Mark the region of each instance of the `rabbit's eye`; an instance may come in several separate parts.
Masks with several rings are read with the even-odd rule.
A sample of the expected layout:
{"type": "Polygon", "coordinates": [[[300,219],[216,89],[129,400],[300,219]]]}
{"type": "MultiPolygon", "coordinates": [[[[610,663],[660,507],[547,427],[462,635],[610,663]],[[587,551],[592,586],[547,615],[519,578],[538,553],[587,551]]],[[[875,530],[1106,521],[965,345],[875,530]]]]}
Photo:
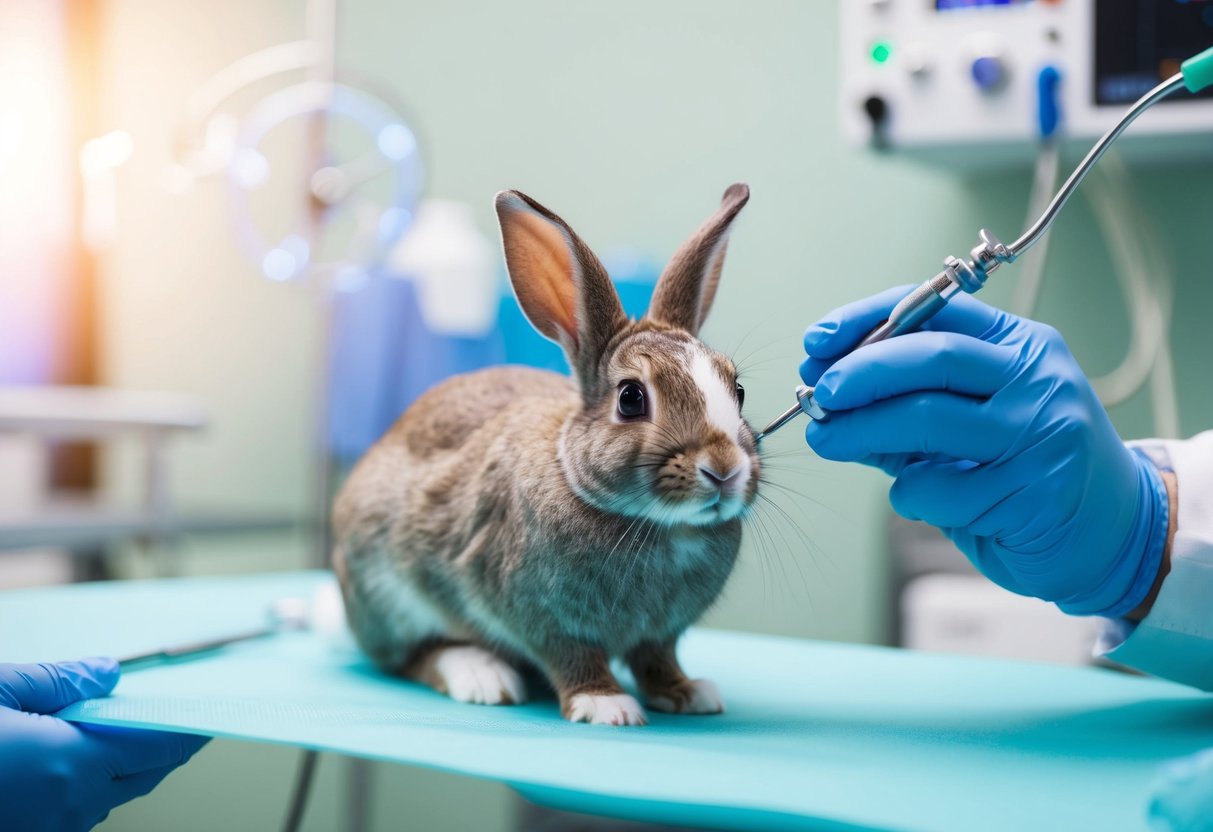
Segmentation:
{"type": "Polygon", "coordinates": [[[736,383],[735,389],[737,401],[740,409],[744,405],[745,395],[745,389],[740,383],[736,383]]]}
{"type": "Polygon", "coordinates": [[[647,410],[646,396],[644,388],[638,381],[625,381],[620,385],[618,395],[618,414],[625,418],[637,418],[645,415],[647,410]]]}

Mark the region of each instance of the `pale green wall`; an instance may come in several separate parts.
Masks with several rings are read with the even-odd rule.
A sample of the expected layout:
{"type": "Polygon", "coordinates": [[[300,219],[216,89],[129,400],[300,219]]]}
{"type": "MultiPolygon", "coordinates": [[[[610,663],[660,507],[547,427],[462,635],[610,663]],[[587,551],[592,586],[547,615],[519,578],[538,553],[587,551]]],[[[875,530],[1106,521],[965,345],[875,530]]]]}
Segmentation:
{"type": "MultiPolygon", "coordinates": [[[[342,17],[340,60],[343,70],[387,83],[415,114],[431,164],[429,194],[471,202],[486,234],[494,232],[490,198],[500,188],[521,188],[560,213],[600,251],[627,243],[661,259],[708,213],[728,182],[749,181],[754,196],[732,240],[724,280],[705,338],[745,359],[749,417],[762,422],[789,403],[804,325],[836,305],[898,282],[918,281],[935,272],[943,255],[968,251],[981,224],[1011,238],[1020,228],[1027,195],[1027,172],[965,177],[847,148],[837,134],[837,5],[823,0],[732,2],[625,0],[594,5],[553,0],[432,3],[347,0],[342,17]]],[[[216,403],[217,432],[186,449],[177,477],[187,498],[230,497],[256,505],[302,510],[306,498],[307,390],[313,321],[302,293],[260,281],[234,250],[217,189],[204,187],[183,204],[156,192],[154,178],[171,130],[166,115],[212,68],[256,47],[301,34],[300,2],[208,4],[205,15],[183,2],[113,1],[112,41],[125,49],[115,59],[115,125],[136,121],[137,158],[122,193],[129,224],[107,267],[111,378],[124,385],[198,390],[216,403]]],[[[801,496],[770,492],[796,520],[799,531],[773,519],[766,536],[752,533],[738,573],[710,624],[851,641],[877,640],[883,632],[884,477],[816,460],[791,428],[771,442],[779,482],[801,496]]],[[[1203,317],[1213,308],[1209,263],[1213,168],[1193,165],[1139,179],[1143,202],[1163,229],[1181,278],[1173,334],[1186,432],[1213,425],[1213,384],[1208,383],[1213,336],[1203,317]]],[[[153,798],[116,814],[107,829],[263,828],[279,816],[293,755],[281,750],[218,742],[153,798]]],[[[1119,304],[1087,299],[1112,285],[1106,256],[1085,206],[1080,203],[1060,220],[1040,316],[1059,325],[1090,372],[1109,370],[1126,343],[1119,304]]],[[[489,829],[507,799],[501,788],[380,765],[382,828],[489,829]],[[440,821],[442,806],[481,814],[440,821]]],[[[257,539],[220,548],[195,542],[192,571],[288,567],[301,559],[298,541],[257,539]]],[[[330,760],[311,820],[313,830],[333,826],[336,765],[330,760]]],[[[1128,437],[1150,432],[1146,402],[1136,399],[1113,414],[1128,437]]],[[[986,299],[1005,302],[1010,284],[1000,275],[986,299]]]]}

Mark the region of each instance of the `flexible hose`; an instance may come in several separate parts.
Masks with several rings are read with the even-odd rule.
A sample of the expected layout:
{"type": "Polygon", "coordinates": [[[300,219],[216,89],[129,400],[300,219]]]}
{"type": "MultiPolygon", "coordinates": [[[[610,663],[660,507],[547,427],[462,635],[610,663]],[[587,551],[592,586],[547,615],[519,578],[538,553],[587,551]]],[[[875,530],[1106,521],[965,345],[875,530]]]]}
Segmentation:
{"type": "MultiPolygon", "coordinates": [[[[1033,248],[1021,256],[1011,307],[1015,313],[1025,317],[1033,317],[1039,301],[1051,235],[1046,231],[1033,248]]],[[[1043,140],[1036,160],[1025,226],[1043,213],[1056,190],[1060,156],[1060,145],[1054,138],[1043,140]]]]}
{"type": "Polygon", "coordinates": [[[1007,246],[1013,256],[1019,256],[1035,244],[1048,229],[1066,203],[1081,183],[1124,130],[1143,113],[1160,100],[1184,87],[1184,76],[1177,73],[1154,88],[1136,102],[1114,126],[1097,141],[1066,180],[1038,219],[1018,238],[1007,246]]]}
{"type": "Polygon", "coordinates": [[[1130,317],[1130,344],[1124,359],[1118,367],[1103,376],[1092,379],[1092,385],[1106,407],[1125,402],[1149,382],[1151,386],[1151,404],[1155,435],[1166,437],[1179,435],[1177,398],[1168,335],[1173,292],[1173,282],[1165,250],[1148,215],[1140,209],[1131,188],[1127,169],[1119,156],[1110,154],[1091,181],[1087,196],[1101,232],[1109,247],[1114,270],[1120,283],[1130,317]]]}
{"type": "Polygon", "coordinates": [[[1137,252],[1135,276],[1143,287],[1143,293],[1154,298],[1157,309],[1157,331],[1154,343],[1155,360],[1149,378],[1155,435],[1161,437],[1178,437],[1180,433],[1178,398],[1169,336],[1174,294],[1175,279],[1170,257],[1163,240],[1150,216],[1134,193],[1128,168],[1118,156],[1105,173],[1108,180],[1119,185],[1109,209],[1120,217],[1120,228],[1135,235],[1137,252]]]}
{"type": "MultiPolygon", "coordinates": [[[[1174,285],[1166,256],[1157,233],[1147,213],[1138,208],[1123,159],[1114,151],[1110,151],[1096,168],[1084,192],[1112,256],[1112,262],[1130,318],[1130,343],[1123,362],[1109,373],[1090,381],[1106,408],[1121,404],[1149,383],[1154,433],[1160,437],[1177,437],[1180,432],[1176,386],[1168,335],[1174,285]]],[[[1028,318],[1036,315],[1047,259],[1049,234],[1043,233],[1033,250],[1026,252],[1012,298],[1012,310],[1028,318]]],[[[1060,154],[1057,141],[1044,141],[1037,157],[1027,215],[1029,220],[1040,215],[1054,193],[1060,154]]]]}

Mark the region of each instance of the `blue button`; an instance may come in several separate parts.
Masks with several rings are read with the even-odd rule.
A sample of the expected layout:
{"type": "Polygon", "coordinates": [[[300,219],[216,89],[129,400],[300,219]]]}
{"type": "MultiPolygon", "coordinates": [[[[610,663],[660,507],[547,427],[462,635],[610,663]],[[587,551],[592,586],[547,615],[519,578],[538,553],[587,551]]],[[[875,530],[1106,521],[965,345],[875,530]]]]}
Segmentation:
{"type": "Polygon", "coordinates": [[[1005,81],[1005,70],[1002,61],[996,57],[985,56],[977,58],[973,61],[970,68],[972,77],[976,84],[984,91],[990,91],[999,87],[1005,81]]]}
{"type": "Polygon", "coordinates": [[[1037,79],[1038,101],[1038,127],[1042,138],[1047,138],[1053,135],[1057,128],[1061,116],[1059,87],[1061,79],[1061,72],[1055,66],[1046,66],[1040,72],[1037,79]]]}

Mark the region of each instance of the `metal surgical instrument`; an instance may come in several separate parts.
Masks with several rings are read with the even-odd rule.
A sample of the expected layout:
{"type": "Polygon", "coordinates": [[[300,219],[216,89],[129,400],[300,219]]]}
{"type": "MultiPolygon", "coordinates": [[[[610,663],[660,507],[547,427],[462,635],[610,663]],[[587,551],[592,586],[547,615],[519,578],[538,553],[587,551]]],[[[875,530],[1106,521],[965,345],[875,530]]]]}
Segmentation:
{"type": "MultiPolygon", "coordinates": [[[[969,258],[946,257],[942,271],[917,287],[894,307],[887,320],[868,334],[855,348],[862,347],[916,329],[942,309],[959,292],[975,293],[983,287],[990,274],[1006,263],[1012,263],[1042,237],[1085,177],[1110,146],[1137,117],[1156,103],[1182,88],[1194,93],[1213,85],[1213,47],[1183,62],[1180,72],[1159,84],[1139,99],[1111,129],[1093,146],[1064,183],[1040,217],[1015,241],[1007,246],[985,228],[979,232],[979,243],[970,251],[969,258]]],[[[829,415],[815,401],[813,388],[801,386],[794,391],[798,401],[755,436],[759,441],[790,422],[802,413],[817,421],[825,421],[829,415]]]]}
{"type": "Polygon", "coordinates": [[[132,668],[186,659],[207,653],[235,643],[263,638],[288,631],[303,630],[309,626],[309,612],[307,603],[301,598],[283,598],[273,604],[268,612],[269,621],[265,627],[221,637],[171,646],[118,658],[119,665],[125,670],[132,668]]]}

